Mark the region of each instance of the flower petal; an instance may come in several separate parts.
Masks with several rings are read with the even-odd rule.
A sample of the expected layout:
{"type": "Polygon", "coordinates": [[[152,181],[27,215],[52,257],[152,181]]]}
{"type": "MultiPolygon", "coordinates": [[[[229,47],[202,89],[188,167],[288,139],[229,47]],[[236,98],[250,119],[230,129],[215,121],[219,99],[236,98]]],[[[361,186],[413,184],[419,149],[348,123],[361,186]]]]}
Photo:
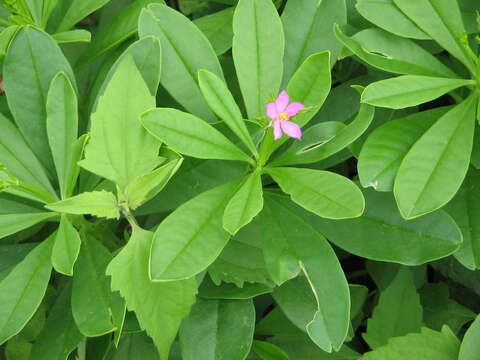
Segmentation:
{"type": "Polygon", "coordinates": [[[281,121],[281,127],[284,133],[291,137],[296,139],[300,139],[302,135],[302,133],[301,129],[299,125],[290,121],[281,121]]]}
{"type": "Polygon", "coordinates": [[[294,102],[290,104],[289,104],[286,109],[285,111],[289,117],[293,117],[294,116],[301,110],[305,108],[305,107],[302,103],[298,102],[294,102]]]}
{"type": "Polygon", "coordinates": [[[272,103],[267,103],[266,108],[267,106],[267,113],[268,117],[272,119],[277,119],[279,116],[279,112],[278,114],[275,102],[270,102],[272,103]]]}
{"type": "Polygon", "coordinates": [[[279,114],[285,111],[288,105],[289,101],[289,96],[287,92],[286,91],[282,91],[278,96],[275,102],[277,111],[278,113],[279,114]]]}
{"type": "Polygon", "coordinates": [[[274,138],[276,141],[282,137],[281,121],[282,120],[276,120],[273,122],[274,138]]]}

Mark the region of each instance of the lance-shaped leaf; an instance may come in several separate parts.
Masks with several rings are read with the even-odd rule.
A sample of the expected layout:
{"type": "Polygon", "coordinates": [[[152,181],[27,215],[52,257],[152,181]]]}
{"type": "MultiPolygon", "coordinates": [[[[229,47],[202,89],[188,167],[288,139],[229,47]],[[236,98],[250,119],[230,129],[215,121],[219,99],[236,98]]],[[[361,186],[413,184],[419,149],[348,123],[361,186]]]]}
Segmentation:
{"type": "Polygon", "coordinates": [[[402,12],[394,2],[394,0],[358,0],[356,4],[356,8],[361,15],[368,20],[379,27],[389,32],[402,37],[424,40],[429,40],[431,37],[424,32],[410,19],[402,12]]]}
{"type": "Polygon", "coordinates": [[[183,158],[179,158],[171,161],[148,174],[139,177],[132,181],[125,189],[125,195],[128,206],[131,209],[135,209],[145,202],[156,196],[167,184],[170,179],[177,171],[183,162],[183,158]]]}
{"type": "Polygon", "coordinates": [[[221,55],[228,51],[232,47],[233,31],[232,23],[233,21],[234,7],[230,7],[211,14],[198,18],[193,21],[196,26],[203,32],[208,39],[214,49],[217,56],[221,55]]]}
{"type": "Polygon", "coordinates": [[[28,228],[34,225],[47,220],[52,219],[58,216],[58,214],[51,212],[35,212],[33,213],[28,213],[6,214],[0,214],[0,239],[5,237],[16,233],[20,231],[28,228]]]}
{"type": "Polygon", "coordinates": [[[50,259],[53,242],[53,234],[49,238],[38,245],[18,264],[13,269],[0,283],[0,302],[2,305],[0,308],[0,344],[2,344],[10,338],[17,334],[26,324],[34,314],[43,299],[50,277],[52,267],[50,259]]]}
{"type": "Polygon", "coordinates": [[[146,132],[139,120],[139,116],[145,111],[155,106],[155,99],[151,94],[142,76],[137,69],[132,56],[128,56],[118,66],[117,70],[110,80],[104,93],[99,100],[96,111],[92,116],[91,138],[85,149],[85,159],[80,162],[81,166],[90,171],[114,182],[123,190],[127,184],[137,177],[149,173],[158,163],[159,141],[146,132]]]}
{"type": "Polygon", "coordinates": [[[63,16],[61,21],[56,28],[56,32],[60,32],[69,30],[70,28],[96,10],[99,9],[111,0],[74,0],[69,3],[67,8],[63,16]]]}
{"type": "Polygon", "coordinates": [[[271,166],[278,166],[313,163],[323,160],[339,152],[359,138],[368,128],[374,118],[375,108],[369,105],[362,104],[356,117],[346,126],[340,129],[328,139],[325,139],[323,134],[318,135],[320,130],[324,129],[326,123],[321,123],[313,126],[306,130],[304,134],[305,142],[296,142],[277,158],[272,161],[271,166]]]}
{"type": "Polygon", "coordinates": [[[60,273],[71,276],[73,275],[73,268],[79,254],[81,243],[80,237],[77,231],[65,214],[62,214],[59,227],[55,236],[55,241],[52,252],[52,264],[55,270],[60,273]]]}
{"type": "Polygon", "coordinates": [[[107,267],[107,275],[112,276],[112,289],[119,292],[125,299],[129,310],[134,311],[141,328],[146,330],[147,334],[152,338],[160,354],[161,360],[167,360],[169,355],[170,347],[174,340],[183,318],[187,316],[195,300],[195,295],[197,291],[196,282],[194,278],[178,281],[156,283],[151,281],[149,277],[149,257],[153,234],[135,226],[132,237],[128,243],[107,267]]]}
{"type": "Polygon", "coordinates": [[[150,271],[152,280],[168,281],[182,279],[188,279],[204,270],[216,259],[229,240],[230,234],[223,229],[222,222],[222,215],[229,199],[238,186],[238,182],[232,182],[203,193],[183,204],[167,217],[158,227],[155,233],[151,250],[150,271]]]}
{"type": "Polygon", "coordinates": [[[252,300],[205,300],[199,299],[192,308],[191,312],[182,324],[179,336],[183,360],[213,360],[218,359],[241,360],[245,359],[249,352],[252,345],[253,336],[255,325],[255,310],[252,300]]]}
{"type": "Polygon", "coordinates": [[[32,185],[39,189],[41,193],[46,193],[38,199],[39,201],[56,200],[57,196],[41,163],[27,144],[19,131],[12,122],[0,113],[0,126],[2,130],[0,133],[0,162],[15,176],[20,180],[32,185]]]}
{"type": "Polygon", "coordinates": [[[311,0],[299,0],[295,1],[288,1],[282,14],[282,22],[284,27],[286,44],[285,51],[285,58],[284,83],[287,83],[306,58],[314,54],[328,50],[331,54],[331,63],[328,67],[333,67],[340,49],[341,49],[341,44],[335,37],[332,30],[334,24],[346,25],[347,17],[347,12],[344,0],[325,0],[321,1],[311,0]]]}
{"type": "Polygon", "coordinates": [[[261,177],[261,171],[257,169],[245,179],[241,186],[229,201],[225,209],[223,216],[223,225],[226,230],[233,235],[244,226],[251,222],[254,217],[263,209],[263,193],[261,177]]]}
{"type": "Polygon", "coordinates": [[[81,29],[77,29],[79,30],[74,30],[57,33],[52,35],[52,36],[58,44],[75,43],[89,43],[91,40],[91,34],[89,31],[81,29]]]}
{"type": "Polygon", "coordinates": [[[357,217],[361,215],[364,211],[365,203],[362,193],[354,183],[345,177],[331,172],[318,170],[295,168],[282,168],[266,168],[265,170],[279,185],[282,190],[291,196],[292,200],[308,210],[322,217],[334,219],[341,219],[357,217]]]}
{"type": "Polygon", "coordinates": [[[458,360],[474,360],[478,358],[479,352],[477,340],[480,333],[480,318],[478,315],[466,332],[462,342],[460,346],[458,360]]]}
{"type": "Polygon", "coordinates": [[[58,72],[64,72],[73,84],[75,84],[75,78],[69,63],[62,53],[56,42],[46,33],[34,27],[24,27],[17,32],[11,42],[4,63],[4,69],[3,73],[5,90],[9,107],[20,130],[31,147],[42,163],[53,173],[53,164],[52,157],[49,147],[45,124],[46,118],[46,100],[49,87],[52,80],[58,72]]]}
{"type": "Polygon", "coordinates": [[[265,115],[265,106],[271,96],[277,96],[282,79],[284,47],[285,43],[281,21],[274,4],[269,0],[240,0],[234,13],[233,28],[234,33],[232,50],[235,67],[246,108],[249,119],[265,115]]]}
{"type": "Polygon", "coordinates": [[[390,121],[376,129],[369,135],[363,146],[358,159],[358,169],[360,181],[363,187],[371,187],[378,191],[392,191],[395,177],[402,161],[405,156],[418,139],[443,115],[451,108],[448,107],[442,107],[434,109],[420,112],[398,119],[390,121]]]}
{"type": "Polygon", "coordinates": [[[472,149],[475,121],[475,108],[474,103],[475,97],[471,96],[445,114],[416,142],[401,163],[394,185],[394,192],[401,214],[407,219],[417,217],[435,210],[446,204],[455,194],[463,181],[468,169],[472,149]]]}
{"type": "Polygon", "coordinates": [[[475,220],[480,214],[480,174],[478,170],[471,167],[462,186],[452,200],[445,206],[445,210],[449,213],[461,229],[463,237],[463,242],[460,248],[454,255],[457,260],[464,266],[471,270],[475,270],[480,268],[480,230],[478,222],[475,220]]]}
{"type": "Polygon", "coordinates": [[[100,217],[113,218],[119,218],[119,209],[115,195],[113,193],[102,190],[100,191],[86,192],[76,196],[45,206],[50,210],[62,213],[82,215],[87,214],[100,217]]]}
{"type": "Polygon", "coordinates": [[[361,31],[351,37],[348,36],[341,31],[339,26],[335,26],[335,33],[339,40],[351,51],[362,60],[371,65],[379,69],[390,72],[399,74],[420,75],[439,77],[459,77],[455,73],[422,47],[413,41],[405,38],[399,37],[377,28],[372,28],[361,31]]]}
{"type": "Polygon", "coordinates": [[[71,308],[71,282],[64,286],[51,309],[49,310],[49,314],[44,326],[34,344],[31,353],[32,359],[39,360],[63,360],[77,347],[84,337],[79,331],[73,319],[71,308]]]}
{"type": "Polygon", "coordinates": [[[410,266],[418,265],[450,255],[457,250],[462,242],[462,235],[457,225],[450,216],[441,210],[414,220],[404,220],[399,213],[393,198],[390,194],[377,192],[368,188],[364,193],[366,200],[366,211],[363,216],[355,219],[332,221],[316,217],[311,221],[328,239],[341,248],[355,255],[374,260],[399,263],[410,266]]]}
{"type": "Polygon", "coordinates": [[[76,170],[77,166],[78,156],[75,151],[75,144],[78,134],[78,110],[77,97],[74,89],[67,76],[63,73],[59,73],[53,79],[48,92],[46,106],[46,124],[48,140],[56,170],[60,189],[61,196],[63,199],[71,195],[73,179],[77,174],[76,170]]]}
{"type": "Polygon", "coordinates": [[[420,4],[413,0],[393,0],[403,13],[404,13],[426,33],[451,54],[459,60],[473,73],[475,73],[475,65],[468,52],[467,47],[466,31],[463,22],[461,13],[457,2],[453,2],[446,0],[425,0],[420,4]]]}
{"type": "Polygon", "coordinates": [[[239,108],[224,81],[214,74],[205,70],[200,70],[198,75],[200,88],[205,99],[208,104],[218,117],[224,121],[225,123],[249,149],[253,154],[257,154],[257,150],[249,133],[239,108]]]}
{"type": "Polygon", "coordinates": [[[170,70],[162,72],[161,83],[165,88],[185,109],[209,122],[215,122],[216,118],[203,99],[197,81],[197,74],[200,69],[205,69],[223,78],[223,73],[217,57],[210,43],[203,33],[185,16],[172,8],[165,5],[152,4],[142,11],[139,20],[139,36],[153,35],[160,39],[162,48],[163,66],[170,70]]]}
{"type": "Polygon", "coordinates": [[[386,344],[390,338],[419,332],[422,325],[422,321],[423,311],[419,296],[416,290],[413,279],[413,275],[410,269],[402,267],[387,288],[381,292],[377,306],[374,308],[372,316],[367,323],[367,332],[362,335],[372,350],[386,344]]]}
{"type": "Polygon", "coordinates": [[[121,333],[125,312],[125,304],[123,300],[117,292],[112,292],[110,278],[105,275],[106,267],[113,257],[107,249],[94,238],[93,234],[82,233],[83,242],[79,257],[75,267],[73,281],[71,308],[75,322],[83,335],[91,337],[100,336],[118,329],[121,333]]]}
{"type": "Polygon", "coordinates": [[[254,340],[253,345],[253,349],[255,353],[263,360],[289,360],[288,355],[279,347],[273,344],[264,341],[254,340]]]}
{"type": "MultiPolygon", "coordinates": [[[[286,197],[274,194],[268,194],[265,204],[277,218],[282,230],[290,234],[288,239],[291,255],[296,257],[305,277],[292,280],[283,286],[287,285],[291,282],[303,281],[308,284],[305,288],[312,292],[306,295],[313,300],[313,311],[306,311],[302,320],[302,325],[306,330],[311,339],[323,350],[329,352],[333,350],[338,351],[346,338],[350,321],[350,295],[347,281],[335,253],[326,240],[308,221],[310,214],[292,203],[286,197]]],[[[301,295],[294,295],[290,298],[296,298],[301,302],[301,295]]]]}
{"type": "Polygon", "coordinates": [[[185,112],[171,108],[157,108],[144,113],[141,117],[142,123],[149,133],[164,142],[175,151],[193,157],[207,159],[240,160],[252,163],[252,159],[237,147],[221,133],[210,125],[195,116],[185,112]]]}
{"type": "Polygon", "coordinates": [[[375,106],[397,109],[418,105],[435,99],[457,88],[474,84],[473,80],[441,78],[425,76],[411,75],[405,75],[398,77],[379,81],[367,86],[362,95],[361,101],[375,106]]]}

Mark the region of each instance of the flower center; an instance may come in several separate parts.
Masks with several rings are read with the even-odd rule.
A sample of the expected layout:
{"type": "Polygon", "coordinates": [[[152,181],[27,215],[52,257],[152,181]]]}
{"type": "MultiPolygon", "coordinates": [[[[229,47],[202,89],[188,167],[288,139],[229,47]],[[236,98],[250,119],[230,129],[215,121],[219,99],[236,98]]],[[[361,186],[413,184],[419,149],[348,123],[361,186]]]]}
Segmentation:
{"type": "Polygon", "coordinates": [[[280,120],[288,120],[289,118],[288,114],[285,112],[281,112],[279,116],[280,120]]]}

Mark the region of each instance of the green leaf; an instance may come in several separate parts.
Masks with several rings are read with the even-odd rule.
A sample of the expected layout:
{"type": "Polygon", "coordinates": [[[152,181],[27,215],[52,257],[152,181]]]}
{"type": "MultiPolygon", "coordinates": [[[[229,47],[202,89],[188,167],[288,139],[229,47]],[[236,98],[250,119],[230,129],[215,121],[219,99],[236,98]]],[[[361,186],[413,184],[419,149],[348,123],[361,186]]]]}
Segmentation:
{"type": "Polygon", "coordinates": [[[111,0],[73,0],[69,2],[68,7],[63,16],[61,21],[56,28],[56,33],[66,31],[70,29],[76,24],[80,21],[85,18],[90,14],[99,9],[111,0]]]}
{"type": "Polygon", "coordinates": [[[207,70],[222,78],[223,74],[220,64],[212,47],[205,35],[185,16],[170,7],[156,4],[152,4],[142,11],[139,21],[139,36],[154,35],[160,39],[162,47],[163,65],[170,70],[162,73],[161,82],[163,86],[186,110],[208,122],[216,122],[216,118],[203,99],[197,81],[197,74],[200,69],[207,70]]]}
{"type": "Polygon", "coordinates": [[[0,281],[4,279],[17,264],[22,261],[25,256],[31,251],[35,244],[9,244],[0,246],[0,281]]]}
{"type": "MultiPolygon", "coordinates": [[[[333,250],[322,234],[313,227],[308,220],[310,214],[292,203],[283,196],[268,194],[265,204],[278,219],[284,232],[289,232],[288,242],[292,256],[296,257],[300,267],[305,275],[307,286],[311,291],[310,298],[313,302],[313,313],[309,307],[304,319],[308,322],[302,324],[313,341],[323,350],[329,352],[338,351],[346,338],[350,322],[350,300],[348,284],[339,262],[333,250]]],[[[298,302],[306,299],[301,296],[287,293],[298,302]]],[[[292,282],[301,281],[302,277],[297,280],[291,280],[283,286],[292,282]]],[[[299,320],[289,317],[292,322],[299,320]]],[[[276,289],[273,295],[278,294],[276,289]]]]}
{"type": "Polygon", "coordinates": [[[144,7],[151,3],[164,3],[164,0],[136,0],[126,7],[119,13],[110,21],[99,27],[96,36],[89,46],[78,60],[76,64],[77,67],[85,66],[109,50],[117,46],[132,36],[137,33],[139,15],[144,7]]]}
{"type": "Polygon", "coordinates": [[[411,266],[418,265],[450,255],[458,249],[462,241],[460,230],[451,217],[441,210],[414,220],[406,221],[400,216],[393,198],[390,194],[376,192],[370,188],[364,191],[366,201],[366,212],[361,218],[346,220],[332,221],[316,217],[312,217],[313,224],[333,243],[343,249],[353,254],[366,258],[380,261],[393,262],[411,266]]]}
{"type": "Polygon", "coordinates": [[[71,276],[73,275],[73,268],[80,251],[81,241],[79,234],[65,214],[62,214],[59,227],[56,233],[52,253],[52,264],[55,270],[60,273],[71,276]]]}
{"type": "Polygon", "coordinates": [[[188,279],[204,270],[214,261],[229,240],[230,236],[222,227],[222,215],[228,200],[238,185],[237,181],[213,189],[201,194],[180,206],[159,225],[153,237],[153,242],[151,250],[150,269],[151,279],[155,281],[167,281],[183,279],[188,279]]]}
{"type": "Polygon", "coordinates": [[[64,199],[72,194],[72,190],[71,185],[78,174],[77,166],[78,156],[75,156],[75,144],[78,134],[78,112],[77,97],[74,88],[65,73],[59,73],[53,79],[48,92],[46,104],[46,126],[49,145],[51,150],[58,178],[61,196],[64,199]]]}
{"type": "Polygon", "coordinates": [[[233,284],[223,283],[219,285],[215,285],[209,276],[206,276],[203,281],[199,289],[199,297],[206,299],[218,299],[241,300],[253,298],[260,295],[266,294],[271,292],[272,288],[260,283],[244,283],[242,289],[233,284]]]}
{"type": "Polygon", "coordinates": [[[404,359],[427,360],[435,359],[436,360],[457,360],[460,342],[446,325],[441,332],[434,331],[427,328],[422,328],[421,333],[414,333],[403,336],[390,339],[387,345],[381,347],[373,351],[367,353],[362,356],[361,360],[399,360],[404,359]]]}
{"type": "Polygon", "coordinates": [[[458,360],[475,360],[479,359],[480,355],[480,351],[478,347],[477,339],[480,334],[480,316],[477,316],[474,322],[470,326],[467,331],[460,346],[458,360]]]}
{"type": "Polygon", "coordinates": [[[397,109],[418,105],[435,99],[457,88],[464,86],[473,85],[473,80],[455,79],[410,75],[405,75],[398,77],[379,81],[367,86],[362,95],[361,101],[375,106],[397,109]]]}
{"type": "Polygon", "coordinates": [[[198,76],[200,89],[206,101],[210,107],[220,119],[222,119],[225,123],[249,149],[253,155],[258,154],[255,146],[249,133],[239,108],[224,81],[214,74],[205,70],[200,70],[198,76]]]}
{"type": "Polygon", "coordinates": [[[272,97],[277,95],[282,80],[284,47],[285,43],[282,26],[278,13],[271,0],[240,0],[236,8],[233,21],[233,29],[234,33],[232,49],[236,72],[247,111],[248,118],[252,119],[265,114],[266,110],[265,105],[272,97]]]}
{"type": "Polygon", "coordinates": [[[407,0],[394,0],[394,2],[400,9],[404,13],[426,33],[452,55],[462,62],[474,75],[475,71],[475,65],[469,54],[465,44],[462,43],[462,39],[466,36],[466,31],[463,22],[458,3],[447,0],[425,0],[419,5],[417,1],[407,0]]]}
{"type": "Polygon", "coordinates": [[[195,302],[195,295],[197,291],[196,282],[193,278],[179,281],[155,283],[149,279],[149,257],[153,234],[135,226],[132,237],[128,243],[107,267],[107,275],[112,275],[112,290],[119,291],[126,301],[128,310],[135,312],[137,318],[141,328],[146,330],[158,349],[162,360],[167,360],[171,344],[173,343],[182,320],[189,313],[191,305],[195,302]]]}
{"type": "Polygon", "coordinates": [[[322,217],[334,219],[340,219],[351,218],[361,216],[364,210],[365,204],[362,193],[355,184],[345,177],[332,172],[318,170],[295,168],[265,168],[266,173],[272,176],[274,180],[278,183],[283,192],[291,195],[292,200],[306,209],[322,217]]]}
{"type": "Polygon", "coordinates": [[[14,124],[0,113],[0,126],[2,130],[0,133],[0,162],[11,172],[21,180],[38,188],[44,195],[39,198],[36,196],[37,201],[45,201],[55,200],[57,196],[53,188],[43,167],[34,153],[26,143],[23,137],[14,124]]]}
{"type": "Polygon", "coordinates": [[[183,322],[180,331],[180,344],[182,352],[182,359],[187,360],[213,360],[218,359],[241,360],[245,359],[249,352],[252,344],[253,336],[255,325],[255,310],[252,300],[205,300],[199,299],[193,307],[190,314],[183,322]]]}
{"type": "Polygon", "coordinates": [[[414,218],[433,211],[440,208],[453,198],[463,181],[468,169],[472,149],[475,121],[474,95],[459,104],[444,115],[414,144],[401,163],[394,185],[394,192],[400,212],[407,219],[414,218]]]}
{"type": "Polygon", "coordinates": [[[378,191],[392,191],[395,177],[402,161],[410,149],[427,130],[442,116],[451,108],[447,107],[441,107],[430,110],[420,112],[404,117],[390,121],[374,130],[368,137],[361,150],[358,161],[358,170],[360,181],[363,187],[372,187],[378,191]]]}
{"type": "Polygon", "coordinates": [[[30,359],[33,360],[65,360],[68,356],[79,344],[84,338],[77,328],[72,315],[71,306],[71,281],[64,286],[51,309],[45,325],[33,346],[30,359]]]}
{"type": "Polygon", "coordinates": [[[288,82],[294,73],[300,66],[304,60],[314,53],[319,53],[327,50],[330,51],[332,63],[328,65],[332,68],[336,61],[341,45],[335,37],[332,29],[334,24],[346,24],[347,20],[347,12],[344,0],[325,0],[321,1],[311,0],[298,0],[296,1],[288,1],[282,14],[282,20],[285,31],[285,38],[286,42],[285,51],[285,58],[284,83],[288,82]]]}
{"type": "Polygon", "coordinates": [[[153,36],[146,36],[131,44],[118,58],[113,64],[104,79],[96,95],[97,104],[95,104],[94,109],[98,104],[99,97],[103,95],[108,84],[115,73],[118,67],[127,57],[131,56],[135,62],[138,71],[139,71],[148,87],[152,96],[157,95],[158,86],[160,83],[160,75],[162,68],[162,49],[160,46],[160,40],[153,36]]]}
{"type": "Polygon", "coordinates": [[[234,7],[230,7],[223,10],[195,19],[193,22],[206,36],[214,49],[217,56],[221,55],[228,51],[232,47],[233,33],[232,23],[233,21],[234,7]]]}
{"type": "Polygon", "coordinates": [[[359,138],[368,128],[372,122],[375,114],[375,108],[369,105],[362,104],[356,117],[345,127],[341,129],[331,138],[325,141],[322,135],[319,139],[314,140],[318,133],[325,125],[322,123],[315,125],[306,130],[304,134],[304,139],[300,142],[296,142],[277,158],[272,161],[271,166],[278,166],[313,163],[323,160],[339,152],[359,138]]]}
{"type": "Polygon", "coordinates": [[[132,181],[125,189],[125,195],[128,206],[131,209],[135,209],[145,202],[157,195],[167,184],[170,179],[177,171],[183,162],[183,158],[175,159],[149,173],[149,174],[141,176],[132,181]]]}
{"type": "Polygon", "coordinates": [[[53,168],[52,156],[49,147],[45,124],[46,120],[46,101],[48,89],[53,78],[60,72],[64,72],[75,88],[75,78],[69,63],[54,40],[49,35],[34,27],[23,27],[15,35],[11,42],[5,58],[3,72],[5,90],[9,107],[20,130],[36,155],[52,174],[53,168]]]}
{"type": "Polygon", "coordinates": [[[282,349],[277,346],[270,343],[264,341],[254,340],[253,345],[253,349],[256,354],[263,360],[289,360],[288,356],[282,349]]]}
{"type": "Polygon", "coordinates": [[[378,304],[374,309],[372,317],[368,320],[367,327],[367,332],[362,335],[372,350],[386,344],[390,338],[409,334],[419,332],[422,325],[423,310],[421,305],[419,296],[416,291],[412,273],[408,268],[401,268],[391,283],[385,290],[381,292],[378,304]]]}
{"type": "Polygon", "coordinates": [[[34,314],[43,299],[50,277],[52,267],[50,259],[53,242],[53,235],[36,246],[0,283],[0,302],[2,305],[0,308],[0,344],[2,344],[21,330],[34,314]]]}
{"type": "Polygon", "coordinates": [[[263,191],[261,177],[261,171],[258,169],[246,177],[243,183],[230,200],[227,205],[223,215],[223,225],[226,230],[233,235],[235,235],[239,229],[251,222],[254,217],[263,209],[263,191]]]}
{"type": "Polygon", "coordinates": [[[372,28],[360,31],[350,38],[342,32],[339,26],[335,26],[335,34],[344,45],[358,57],[370,65],[382,70],[398,74],[421,75],[437,77],[459,77],[455,73],[422,47],[413,41],[405,38],[399,37],[377,28],[372,28]]]}
{"type": "Polygon", "coordinates": [[[148,132],[165,143],[174,150],[180,153],[190,156],[207,159],[239,160],[251,163],[253,160],[237,147],[221,133],[210,125],[195,116],[185,112],[171,108],[157,108],[144,113],[141,118],[142,123],[148,132]]]}
{"type": "Polygon", "coordinates": [[[92,116],[91,138],[85,149],[85,159],[80,162],[81,166],[94,173],[115,182],[122,190],[135,178],[146,174],[155,168],[158,162],[159,141],[146,132],[138,118],[145,111],[155,106],[155,98],[151,96],[148,87],[137,69],[132,56],[127,56],[118,67],[108,84],[104,93],[99,100],[97,110],[92,116]]]}
{"type": "Polygon", "coordinates": [[[155,346],[150,338],[143,332],[137,332],[129,334],[124,334],[120,343],[119,347],[113,353],[111,360],[158,360],[159,358],[158,352],[155,346]]]}
{"type": "Polygon", "coordinates": [[[125,305],[123,300],[117,292],[112,292],[110,288],[110,278],[105,275],[106,267],[113,257],[107,249],[90,234],[84,232],[82,246],[78,260],[74,272],[72,293],[71,308],[75,322],[80,330],[85,336],[92,337],[104,335],[122,327],[125,313],[125,305]]]}
{"type": "Polygon", "coordinates": [[[36,212],[32,213],[5,214],[0,214],[0,239],[5,237],[16,233],[20,231],[28,228],[36,224],[55,218],[58,214],[50,212],[36,212]]]}
{"type": "Polygon", "coordinates": [[[82,215],[87,214],[99,217],[114,218],[119,218],[120,215],[116,197],[113,193],[104,190],[100,191],[86,192],[72,197],[46,206],[47,209],[62,213],[82,215]]]}
{"type": "Polygon", "coordinates": [[[60,44],[69,43],[89,43],[91,40],[91,34],[89,31],[81,29],[78,29],[74,30],[62,32],[59,32],[52,35],[53,39],[58,43],[60,44]]]}
{"type": "Polygon", "coordinates": [[[271,285],[260,243],[262,234],[260,232],[259,222],[256,217],[252,222],[240,230],[228,243],[214,262],[209,266],[208,271],[214,283],[218,285],[222,282],[231,283],[242,289],[251,284],[257,283],[260,284],[271,285]]]}
{"type": "Polygon", "coordinates": [[[394,0],[359,0],[356,4],[356,8],[361,15],[372,23],[389,32],[402,37],[424,40],[428,40],[431,38],[424,32],[410,19],[402,12],[394,2],[394,0]]]}

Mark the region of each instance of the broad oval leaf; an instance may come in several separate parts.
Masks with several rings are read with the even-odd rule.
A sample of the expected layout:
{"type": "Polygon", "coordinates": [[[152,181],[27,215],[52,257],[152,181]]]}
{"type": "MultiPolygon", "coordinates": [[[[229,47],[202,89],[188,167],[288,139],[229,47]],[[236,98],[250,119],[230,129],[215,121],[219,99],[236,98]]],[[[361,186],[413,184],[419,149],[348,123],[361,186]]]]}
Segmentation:
{"type": "Polygon", "coordinates": [[[410,19],[399,9],[393,0],[358,0],[356,4],[356,8],[361,15],[368,20],[379,27],[396,35],[403,37],[424,40],[430,39],[430,36],[424,32],[410,19]]]}
{"type": "Polygon", "coordinates": [[[73,275],[73,269],[79,253],[80,252],[81,240],[77,231],[66,215],[62,215],[61,218],[59,227],[56,233],[52,253],[52,264],[55,270],[60,273],[71,276],[73,275]]]}
{"type": "Polygon", "coordinates": [[[282,25],[280,18],[274,5],[271,0],[240,0],[234,13],[233,28],[234,33],[232,50],[235,67],[241,90],[246,107],[249,119],[265,115],[265,106],[271,96],[277,96],[282,79],[284,47],[285,43],[282,25]]]}
{"type": "Polygon", "coordinates": [[[341,219],[357,217],[361,215],[364,211],[365,203],[362,193],[354,183],[345,177],[332,172],[308,169],[279,167],[280,168],[265,168],[265,172],[272,176],[283,191],[291,196],[292,200],[308,210],[322,217],[333,219],[341,219]]]}
{"type": "Polygon", "coordinates": [[[215,122],[216,118],[203,99],[197,81],[197,74],[200,69],[204,69],[214,73],[218,76],[223,77],[221,66],[211,45],[203,33],[184,15],[170,7],[158,4],[152,4],[140,13],[139,24],[139,33],[141,37],[152,35],[158,37],[161,41],[163,66],[170,70],[162,72],[161,83],[165,88],[185,109],[209,122],[215,122]]]}
{"type": "Polygon", "coordinates": [[[400,216],[393,197],[389,194],[377,192],[371,189],[366,189],[364,193],[366,200],[366,211],[362,217],[355,219],[335,221],[331,221],[317,217],[312,222],[325,236],[337,246],[353,254],[374,260],[398,263],[411,266],[421,264],[448,256],[458,250],[462,240],[460,229],[450,216],[441,210],[417,219],[406,221],[400,216]]]}
{"type": "Polygon", "coordinates": [[[106,273],[112,277],[112,290],[117,291],[124,297],[127,304],[127,308],[135,313],[141,328],[146,330],[147,334],[153,339],[162,360],[168,360],[171,345],[174,341],[182,319],[188,315],[190,308],[194,303],[197,290],[195,278],[185,280],[159,283],[150,281],[149,275],[149,257],[153,234],[135,226],[131,239],[116,257],[108,265],[106,273]]]}
{"type": "Polygon", "coordinates": [[[397,109],[418,105],[435,99],[457,88],[464,86],[473,85],[473,80],[441,78],[424,76],[410,75],[406,75],[398,77],[379,81],[366,87],[362,95],[361,101],[375,106],[397,109]]]}
{"type": "Polygon", "coordinates": [[[141,122],[148,132],[165,143],[177,152],[193,157],[207,159],[238,160],[244,161],[252,163],[252,159],[237,147],[221,133],[210,125],[193,115],[171,108],[157,108],[144,113],[141,117],[141,122]]]}
{"type": "Polygon", "coordinates": [[[475,122],[475,96],[472,96],[456,106],[444,115],[414,144],[401,163],[394,185],[394,193],[402,216],[408,219],[414,218],[433,211],[445,205],[455,194],[459,188],[468,170],[472,148],[475,122]]]}
{"type": "Polygon", "coordinates": [[[235,190],[238,186],[238,182],[232,182],[203,193],[180,206],[159,225],[153,237],[150,261],[150,272],[152,280],[167,281],[190,278],[204,270],[214,261],[228,242],[230,235],[222,227],[222,215],[227,203],[235,190]]]}
{"type": "Polygon", "coordinates": [[[52,267],[50,258],[53,242],[53,234],[33,249],[0,283],[0,302],[2,305],[0,308],[0,344],[2,344],[10,338],[17,334],[26,324],[34,314],[41,302],[45,294],[50,277],[52,267]]]}
{"type": "Polygon", "coordinates": [[[34,27],[23,27],[15,35],[10,44],[4,62],[3,74],[5,90],[9,107],[20,130],[35,153],[48,170],[52,173],[54,168],[46,131],[45,121],[46,117],[46,100],[49,87],[52,80],[58,72],[65,72],[75,88],[75,77],[69,63],[54,40],[46,33],[34,27]]]}
{"type": "Polygon", "coordinates": [[[184,320],[180,329],[180,342],[183,360],[218,360],[222,359],[237,360],[244,360],[250,351],[252,344],[255,325],[255,310],[252,300],[207,300],[199,299],[192,308],[188,317],[184,320]]]}
{"type": "Polygon", "coordinates": [[[335,33],[339,40],[351,51],[362,60],[371,65],[379,69],[390,72],[399,74],[420,75],[438,77],[459,77],[456,74],[421,46],[411,40],[399,37],[377,28],[372,28],[361,31],[351,37],[347,36],[341,31],[339,26],[335,26],[335,33]]]}
{"type": "Polygon", "coordinates": [[[261,170],[257,170],[247,176],[242,184],[227,204],[223,216],[223,225],[226,230],[233,235],[244,226],[251,222],[254,217],[263,209],[263,193],[261,177],[261,170]]]}
{"type": "Polygon", "coordinates": [[[390,121],[376,129],[369,135],[361,150],[358,161],[358,171],[360,181],[363,187],[372,187],[378,191],[392,191],[395,177],[402,161],[405,156],[418,139],[443,115],[448,111],[449,107],[442,107],[435,109],[419,112],[406,117],[390,121]]]}

